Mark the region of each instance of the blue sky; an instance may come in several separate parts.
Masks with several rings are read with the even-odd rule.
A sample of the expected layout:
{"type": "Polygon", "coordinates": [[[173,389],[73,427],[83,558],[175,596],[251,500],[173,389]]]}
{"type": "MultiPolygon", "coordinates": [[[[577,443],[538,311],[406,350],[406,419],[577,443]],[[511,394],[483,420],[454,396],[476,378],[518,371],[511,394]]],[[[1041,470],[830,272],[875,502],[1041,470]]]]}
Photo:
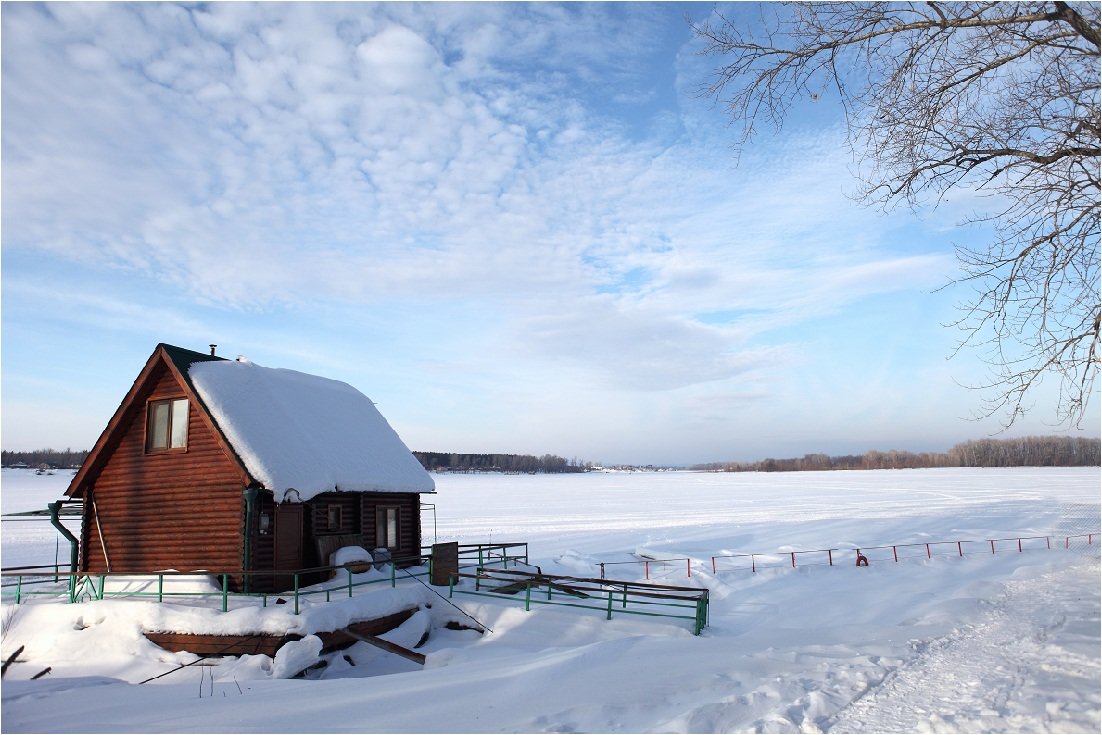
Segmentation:
{"type": "MultiPolygon", "coordinates": [[[[936,291],[957,273],[953,244],[981,242],[986,233],[957,223],[990,203],[960,191],[936,209],[883,211],[858,205],[839,110],[828,100],[800,105],[781,133],[764,133],[736,157],[731,145],[738,131],[714,102],[696,94],[717,61],[701,56],[684,18],[708,15],[711,4],[148,4],[16,3],[3,5],[2,154],[2,442],[5,449],[91,446],[158,341],[218,353],[348,381],[372,398],[412,449],[553,454],[594,461],[675,463],[887,449],[936,450],[998,431],[997,421],[972,421],[986,369],[973,352],[953,353],[961,288],[936,291]]],[[[1041,391],[1035,411],[1010,434],[1051,433],[1053,394],[1041,391]]],[[[1097,436],[1097,401],[1084,424],[1097,436]]]]}

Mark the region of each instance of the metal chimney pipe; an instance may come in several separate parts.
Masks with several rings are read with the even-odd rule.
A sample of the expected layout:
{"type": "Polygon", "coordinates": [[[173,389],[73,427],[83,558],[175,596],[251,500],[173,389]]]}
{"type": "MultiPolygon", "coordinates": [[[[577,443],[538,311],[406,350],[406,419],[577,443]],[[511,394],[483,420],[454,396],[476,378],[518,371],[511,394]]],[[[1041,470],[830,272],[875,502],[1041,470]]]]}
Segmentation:
{"type": "Polygon", "coordinates": [[[217,344],[211,344],[209,345],[210,349],[210,355],[215,357],[217,344]]]}

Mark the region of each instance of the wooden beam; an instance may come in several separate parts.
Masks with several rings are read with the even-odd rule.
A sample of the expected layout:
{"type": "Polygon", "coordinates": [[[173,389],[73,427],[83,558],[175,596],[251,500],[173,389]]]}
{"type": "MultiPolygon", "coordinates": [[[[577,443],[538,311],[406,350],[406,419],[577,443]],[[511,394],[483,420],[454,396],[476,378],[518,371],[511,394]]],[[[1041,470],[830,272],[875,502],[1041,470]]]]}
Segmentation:
{"type": "Polygon", "coordinates": [[[362,636],[353,632],[348,629],[343,629],[337,632],[345,634],[355,639],[377,647],[381,649],[400,656],[423,666],[426,659],[425,655],[405,648],[401,646],[377,637],[369,635],[362,636]]]}

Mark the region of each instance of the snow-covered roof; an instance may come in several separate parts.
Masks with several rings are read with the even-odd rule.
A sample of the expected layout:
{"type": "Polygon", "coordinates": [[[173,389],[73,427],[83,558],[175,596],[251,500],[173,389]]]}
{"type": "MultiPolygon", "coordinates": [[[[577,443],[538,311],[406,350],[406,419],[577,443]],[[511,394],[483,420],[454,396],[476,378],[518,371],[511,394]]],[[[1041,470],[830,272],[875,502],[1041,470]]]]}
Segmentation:
{"type": "Polygon", "coordinates": [[[369,399],[347,383],[285,369],[267,368],[242,359],[237,360],[198,362],[189,367],[189,378],[212,417],[253,478],[272,491],[279,502],[289,488],[296,489],[303,501],[327,491],[434,493],[436,484],[369,399]]]}

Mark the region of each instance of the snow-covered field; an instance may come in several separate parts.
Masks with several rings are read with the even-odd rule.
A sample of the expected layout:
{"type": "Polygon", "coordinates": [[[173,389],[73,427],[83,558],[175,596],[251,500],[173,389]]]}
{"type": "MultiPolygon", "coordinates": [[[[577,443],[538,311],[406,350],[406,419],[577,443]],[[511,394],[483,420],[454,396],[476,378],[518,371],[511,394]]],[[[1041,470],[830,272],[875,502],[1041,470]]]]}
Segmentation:
{"type": "MultiPolygon", "coordinates": [[[[456,612],[421,586],[377,587],[352,600],[308,605],[295,617],[283,606],[260,609],[237,601],[230,613],[120,600],[69,605],[40,602],[3,608],[3,655],[27,646],[2,683],[2,722],[5,732],[912,732],[1098,732],[1100,728],[1100,611],[1099,542],[1064,538],[1099,530],[1099,469],[945,470],[771,474],[646,473],[569,476],[437,475],[436,512],[423,514],[425,541],[528,542],[532,563],[551,573],[597,577],[600,563],[639,561],[637,554],[682,561],[651,565],[650,575],[670,584],[706,586],[711,592],[710,626],[694,637],[686,620],[603,615],[590,610],[544,607],[457,595],[454,602],[493,630],[485,636],[441,627],[456,612]],[[142,625],[252,630],[281,626],[307,633],[409,600],[432,605],[390,636],[408,646],[429,628],[425,668],[359,643],[331,660],[316,680],[283,678],[316,659],[310,636],[273,659],[256,656],[185,668],[146,684],[138,684],[196,658],[162,651],[139,636],[142,625]],[[755,574],[736,553],[770,553],[755,574]],[[825,554],[798,554],[794,570],[788,552],[833,548],[835,566],[827,566],[825,554]],[[868,550],[869,568],[854,567],[854,547],[868,550]],[[986,540],[1049,536],[1038,541],[999,541],[995,555],[986,540]],[[898,564],[883,545],[905,544],[898,564]]],[[[3,470],[2,512],[39,508],[59,496],[70,476],[3,470]]],[[[47,523],[3,522],[3,566],[54,560],[56,536],[47,523]]],[[[642,564],[607,566],[609,576],[642,580],[642,564]]]]}

